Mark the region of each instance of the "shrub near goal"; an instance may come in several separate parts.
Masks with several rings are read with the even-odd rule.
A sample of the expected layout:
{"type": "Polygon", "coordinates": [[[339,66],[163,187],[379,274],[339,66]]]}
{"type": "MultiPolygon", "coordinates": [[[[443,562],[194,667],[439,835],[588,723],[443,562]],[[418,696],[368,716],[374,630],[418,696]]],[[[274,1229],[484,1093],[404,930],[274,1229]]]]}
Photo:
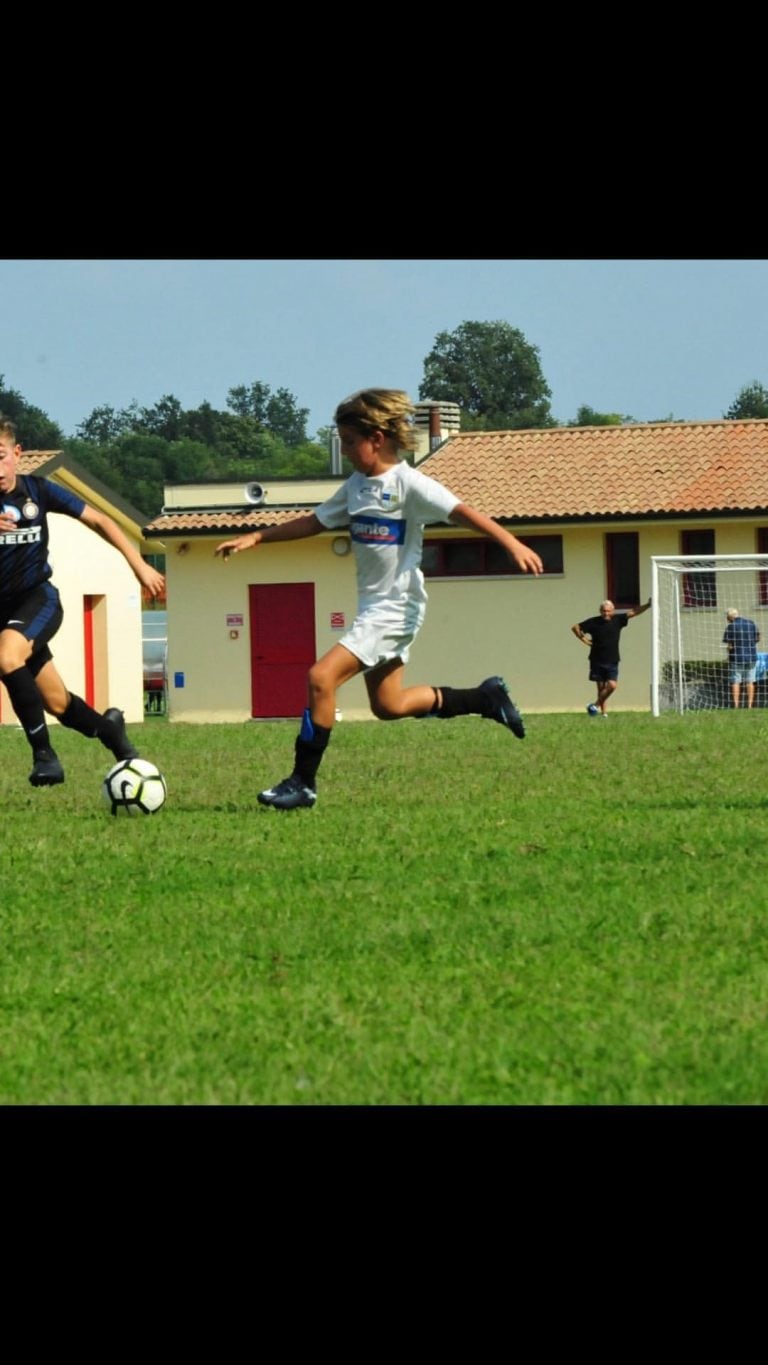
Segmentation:
{"type": "Polygon", "coordinates": [[[162,808],[167,796],[167,787],[164,777],[154,764],[145,759],[135,758],[119,761],[107,774],[102,784],[102,798],[113,816],[122,815],[134,816],[155,814],[162,808]]]}
{"type": "Polygon", "coordinates": [[[723,642],[727,610],[732,607],[755,622],[759,632],[756,705],[768,706],[768,554],[745,555],[677,556],[652,556],[652,667],[651,686],[653,715],[673,709],[679,713],[729,707],[728,650],[723,642]]]}

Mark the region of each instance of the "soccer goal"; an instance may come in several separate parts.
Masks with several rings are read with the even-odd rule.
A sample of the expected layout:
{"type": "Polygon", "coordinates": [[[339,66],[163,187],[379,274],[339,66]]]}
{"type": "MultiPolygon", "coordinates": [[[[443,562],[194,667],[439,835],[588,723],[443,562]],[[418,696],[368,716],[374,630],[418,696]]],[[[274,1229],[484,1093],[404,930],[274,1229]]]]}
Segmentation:
{"type": "Polygon", "coordinates": [[[731,703],[727,649],[723,639],[727,623],[726,611],[733,608],[754,622],[759,632],[756,705],[768,705],[768,573],[768,554],[652,557],[652,664],[651,695],[653,715],[670,710],[682,712],[730,707],[731,703]]]}

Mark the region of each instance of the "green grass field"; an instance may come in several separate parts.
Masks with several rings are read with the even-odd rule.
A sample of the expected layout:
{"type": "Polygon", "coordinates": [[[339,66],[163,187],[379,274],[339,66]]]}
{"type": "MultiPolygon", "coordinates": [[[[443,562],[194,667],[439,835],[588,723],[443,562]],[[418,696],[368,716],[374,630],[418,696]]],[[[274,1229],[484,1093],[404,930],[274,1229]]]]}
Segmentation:
{"type": "Polygon", "coordinates": [[[0,1103],[7,1106],[363,1106],[764,1105],[768,1100],[768,795],[765,717],[756,710],[661,717],[614,713],[606,725],[585,715],[529,716],[525,742],[480,719],[338,725],[322,767],[316,809],[282,814],[257,806],[257,791],[290,771],[296,723],[190,726],[150,720],[130,733],[168,777],[169,803],[155,818],[113,819],[100,804],[99,783],[112,760],[99,743],[56,728],[55,742],[68,774],[64,787],[34,790],[28,785],[29,749],[19,729],[0,729],[0,784],[4,842],[0,977],[0,1103]]]}

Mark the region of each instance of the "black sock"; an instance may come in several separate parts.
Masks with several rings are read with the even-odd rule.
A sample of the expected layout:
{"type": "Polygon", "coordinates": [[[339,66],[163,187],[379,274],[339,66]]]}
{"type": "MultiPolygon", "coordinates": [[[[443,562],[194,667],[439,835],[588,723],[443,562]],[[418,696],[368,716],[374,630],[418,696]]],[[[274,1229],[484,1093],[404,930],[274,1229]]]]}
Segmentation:
{"type": "Polygon", "coordinates": [[[331,729],[313,723],[308,708],[303,713],[302,727],[295,743],[295,760],[294,771],[308,788],[315,789],[317,771],[330,738],[331,729]]]}
{"type": "Polygon", "coordinates": [[[59,718],[60,723],[64,726],[75,730],[88,738],[100,738],[105,744],[107,732],[111,735],[114,729],[112,722],[105,720],[103,716],[92,708],[82,699],[74,694],[70,694],[70,701],[65,711],[59,718]]]}
{"type": "Polygon", "coordinates": [[[98,738],[103,746],[109,750],[117,757],[122,757],[127,740],[123,730],[117,726],[113,720],[95,710],[76,694],[70,694],[70,701],[64,713],[58,718],[61,724],[78,732],[89,739],[98,738]]]}
{"type": "Polygon", "coordinates": [[[35,681],[26,664],[3,677],[13,708],[24,730],[29,743],[34,751],[50,748],[50,739],[41,696],[35,681]]]}
{"type": "Polygon", "coordinates": [[[493,707],[491,699],[486,691],[479,687],[462,689],[456,689],[442,685],[440,689],[442,696],[442,705],[432,709],[439,718],[448,719],[461,715],[478,714],[487,718],[492,714],[493,707]]]}

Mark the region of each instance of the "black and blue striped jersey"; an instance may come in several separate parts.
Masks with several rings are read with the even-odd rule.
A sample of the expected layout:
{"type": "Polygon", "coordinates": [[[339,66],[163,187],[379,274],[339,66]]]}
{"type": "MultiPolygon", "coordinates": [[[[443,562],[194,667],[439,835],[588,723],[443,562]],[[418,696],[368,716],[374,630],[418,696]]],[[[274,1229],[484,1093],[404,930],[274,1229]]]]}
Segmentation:
{"type": "Polygon", "coordinates": [[[52,512],[61,513],[79,519],[87,503],[68,490],[48,479],[25,475],[18,477],[13,493],[0,494],[0,510],[14,518],[17,527],[12,531],[0,532],[0,600],[5,601],[21,597],[50,578],[53,572],[48,557],[48,534],[47,513],[52,512]]]}

